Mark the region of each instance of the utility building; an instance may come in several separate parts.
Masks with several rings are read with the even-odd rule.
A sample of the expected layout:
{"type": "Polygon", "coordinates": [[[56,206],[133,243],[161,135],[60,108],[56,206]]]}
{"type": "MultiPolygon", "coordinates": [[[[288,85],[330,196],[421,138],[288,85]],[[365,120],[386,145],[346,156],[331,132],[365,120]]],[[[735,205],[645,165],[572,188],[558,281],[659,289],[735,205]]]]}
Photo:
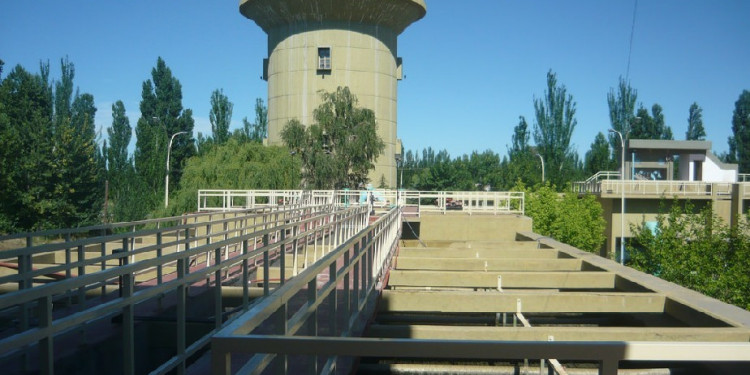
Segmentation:
{"type": "Polygon", "coordinates": [[[402,58],[398,57],[397,37],[408,26],[426,15],[426,6],[423,0],[240,0],[240,13],[256,22],[268,35],[268,57],[264,59],[262,78],[268,82],[268,145],[282,144],[281,131],[290,120],[295,119],[306,125],[314,123],[313,112],[321,103],[320,90],[332,92],[339,87],[348,86],[353,94],[357,96],[360,106],[374,111],[380,136],[385,144],[385,150],[375,162],[375,170],[370,173],[370,179],[373,184],[379,183],[382,175],[389,186],[396,187],[396,166],[395,155],[401,153],[401,143],[397,136],[397,81],[403,78],[402,58]]]}

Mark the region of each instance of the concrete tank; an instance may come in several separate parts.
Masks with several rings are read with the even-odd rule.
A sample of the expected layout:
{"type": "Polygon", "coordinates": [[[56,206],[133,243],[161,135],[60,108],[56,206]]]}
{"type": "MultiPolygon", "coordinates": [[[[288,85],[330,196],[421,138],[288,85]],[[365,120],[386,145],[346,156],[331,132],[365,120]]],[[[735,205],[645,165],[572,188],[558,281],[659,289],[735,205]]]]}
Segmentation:
{"type": "Polygon", "coordinates": [[[385,150],[375,162],[375,170],[370,173],[370,181],[377,187],[383,175],[389,187],[396,187],[396,171],[395,154],[402,152],[397,133],[397,81],[402,78],[402,61],[397,52],[397,36],[408,26],[426,15],[426,6],[423,0],[240,0],[240,13],[256,22],[268,35],[268,58],[263,61],[263,78],[268,81],[268,144],[282,144],[280,133],[288,121],[295,118],[307,126],[314,122],[313,110],[319,106],[321,89],[332,93],[339,86],[348,86],[357,97],[361,107],[372,109],[375,113],[379,135],[385,143],[385,150]]]}

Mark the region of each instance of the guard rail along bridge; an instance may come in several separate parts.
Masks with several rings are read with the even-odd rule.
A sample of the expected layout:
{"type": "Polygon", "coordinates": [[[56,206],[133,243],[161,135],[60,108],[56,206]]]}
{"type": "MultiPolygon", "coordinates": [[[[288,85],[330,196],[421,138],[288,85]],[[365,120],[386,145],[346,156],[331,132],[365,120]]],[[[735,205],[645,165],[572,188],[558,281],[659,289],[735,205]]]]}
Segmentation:
{"type": "Polygon", "coordinates": [[[83,374],[384,373],[519,373],[523,371],[614,374],[645,370],[649,373],[747,373],[750,362],[750,313],[531,232],[531,220],[524,216],[524,193],[484,192],[347,191],[243,191],[205,190],[198,193],[198,213],[154,220],[0,236],[0,354],[3,374],[83,374]]]}

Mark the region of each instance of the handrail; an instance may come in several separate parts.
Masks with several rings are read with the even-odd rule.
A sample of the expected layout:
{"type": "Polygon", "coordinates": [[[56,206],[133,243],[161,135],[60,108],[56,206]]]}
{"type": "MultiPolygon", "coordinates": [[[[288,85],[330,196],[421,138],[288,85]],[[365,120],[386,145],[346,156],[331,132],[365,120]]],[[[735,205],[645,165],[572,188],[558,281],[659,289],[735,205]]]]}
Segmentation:
{"type": "MultiPolygon", "coordinates": [[[[557,358],[561,360],[599,362],[599,375],[617,375],[620,361],[673,362],[750,362],[750,342],[704,342],[572,341],[532,341],[452,340],[400,338],[372,338],[264,335],[254,334],[244,336],[234,336],[212,344],[212,351],[232,349],[236,353],[272,353],[285,357],[289,355],[304,355],[402,358],[443,359],[447,356],[454,359],[506,360],[510,359],[557,358]]],[[[213,372],[220,375],[225,372],[213,372]]]]}
{"type": "MultiPolygon", "coordinates": [[[[397,246],[401,228],[401,209],[393,208],[366,229],[342,244],[313,266],[308,268],[245,313],[237,317],[213,336],[212,344],[212,374],[232,374],[232,354],[246,350],[224,344],[261,330],[271,330],[270,334],[285,335],[306,334],[340,337],[360,334],[375,305],[375,298],[383,286],[383,281],[397,246]],[[297,294],[301,290],[306,290],[304,297],[297,294]],[[326,280],[321,286],[318,280],[326,280]]],[[[254,372],[259,373],[274,360],[281,361],[281,368],[286,368],[286,357],[270,357],[266,355],[254,355],[238,373],[254,372]]],[[[333,357],[320,372],[338,368],[333,357]]],[[[317,361],[313,358],[308,365],[313,369],[317,367],[317,361]]]]}
{"type": "Polygon", "coordinates": [[[613,194],[620,194],[624,191],[626,194],[637,195],[655,195],[678,196],[711,196],[713,193],[713,184],[705,182],[672,180],[658,181],[647,181],[629,180],[625,181],[610,180],[601,182],[601,191],[613,194]]]}
{"type": "Polygon", "coordinates": [[[470,214],[524,214],[524,192],[451,191],[431,192],[421,191],[380,189],[372,190],[232,190],[204,189],[198,191],[198,211],[204,212],[241,210],[250,208],[275,207],[291,204],[330,204],[347,207],[351,205],[369,204],[372,195],[375,208],[382,209],[398,204],[404,207],[404,216],[419,216],[423,212],[429,212],[446,214],[453,211],[460,211],[470,214]]]}
{"type": "Polygon", "coordinates": [[[38,347],[41,373],[53,373],[54,346],[50,344],[60,334],[84,327],[96,320],[122,314],[121,332],[126,340],[122,351],[125,374],[135,374],[134,327],[134,305],[159,300],[168,293],[177,293],[177,355],[153,373],[166,373],[179,366],[209,343],[210,335],[218,331],[226,317],[221,302],[222,285],[228,277],[239,278],[243,296],[241,310],[251,307],[249,295],[250,272],[256,272],[263,281],[263,295],[271,294],[270,262],[279,261],[279,283],[283,285],[287,279],[284,253],[292,252],[296,271],[298,253],[307,258],[307,251],[324,252],[346,241],[368,225],[368,211],[363,207],[335,208],[328,205],[268,210],[261,214],[253,211],[213,214],[215,221],[179,223],[171,227],[163,227],[72,241],[34,246],[10,250],[19,260],[18,274],[1,277],[2,283],[18,283],[20,289],[0,296],[0,313],[13,317],[19,322],[16,330],[6,330],[0,338],[0,357],[24,355],[31,344],[38,347]],[[186,342],[186,289],[192,287],[201,288],[214,293],[216,304],[213,316],[215,323],[213,330],[189,346],[186,342]],[[74,262],[66,252],[66,263],[42,270],[32,271],[32,260],[46,253],[63,251],[68,247],[74,247],[79,257],[74,262]],[[104,287],[118,286],[120,296],[109,294],[102,302],[93,306],[86,303],[85,291],[104,287]],[[34,276],[53,271],[67,274],[62,280],[41,284],[34,283],[34,276]],[[137,280],[136,275],[159,270],[157,281],[137,280]],[[156,238],[155,243],[132,247],[132,238],[156,238]],[[66,305],[74,308],[62,310],[55,308],[54,301],[67,300],[66,305]],[[90,244],[98,249],[89,260],[84,251],[90,244]],[[103,266],[95,272],[87,272],[86,265],[103,266]],[[112,268],[109,261],[115,261],[120,265],[112,268]],[[175,270],[166,271],[167,265],[173,265],[175,270]],[[205,257],[205,265],[197,260],[205,257]],[[31,319],[35,311],[39,319],[31,319]]]}

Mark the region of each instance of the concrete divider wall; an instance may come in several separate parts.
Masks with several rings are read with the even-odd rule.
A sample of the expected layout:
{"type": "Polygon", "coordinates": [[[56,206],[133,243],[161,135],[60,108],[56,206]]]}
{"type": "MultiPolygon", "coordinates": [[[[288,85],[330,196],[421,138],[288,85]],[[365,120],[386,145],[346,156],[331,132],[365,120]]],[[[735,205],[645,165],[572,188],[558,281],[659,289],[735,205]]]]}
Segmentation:
{"type": "Polygon", "coordinates": [[[529,217],[514,215],[472,215],[453,213],[447,214],[421,215],[420,238],[424,241],[463,241],[506,240],[511,241],[515,240],[517,232],[526,232],[532,230],[532,221],[529,217]]]}

